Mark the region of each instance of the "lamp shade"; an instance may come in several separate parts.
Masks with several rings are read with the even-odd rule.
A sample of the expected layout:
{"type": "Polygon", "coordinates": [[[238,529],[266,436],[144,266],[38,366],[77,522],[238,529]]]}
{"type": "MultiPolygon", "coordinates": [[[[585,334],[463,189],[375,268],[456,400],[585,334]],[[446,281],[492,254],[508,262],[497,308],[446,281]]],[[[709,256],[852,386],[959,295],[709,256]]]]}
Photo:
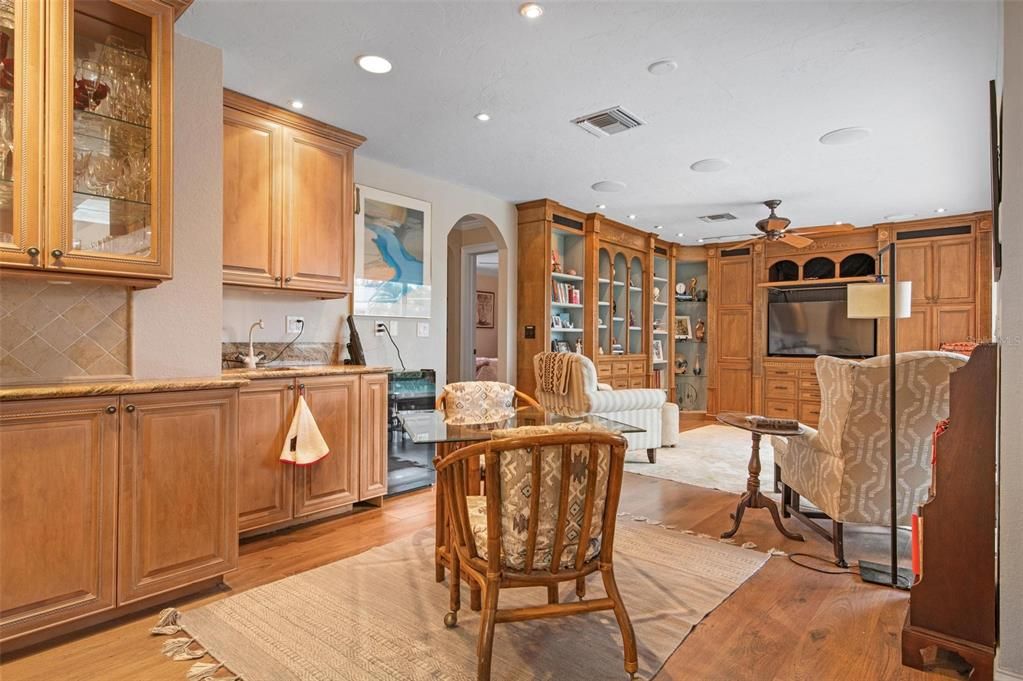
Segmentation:
{"type": "MultiPolygon", "coordinates": [[[[880,319],[889,317],[889,283],[861,283],[859,284],[849,284],[847,288],[847,318],[880,319]]],[[[912,287],[910,282],[896,282],[895,287],[895,318],[910,318],[911,310],[912,287]]]]}

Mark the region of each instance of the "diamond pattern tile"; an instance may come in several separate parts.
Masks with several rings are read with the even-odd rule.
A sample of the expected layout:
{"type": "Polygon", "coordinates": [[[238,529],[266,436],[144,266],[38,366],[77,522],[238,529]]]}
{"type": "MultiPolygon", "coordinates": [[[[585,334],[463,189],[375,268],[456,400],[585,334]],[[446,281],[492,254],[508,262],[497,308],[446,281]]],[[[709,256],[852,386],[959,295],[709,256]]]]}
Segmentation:
{"type": "Polygon", "coordinates": [[[42,279],[0,280],[0,384],[44,383],[82,376],[122,377],[130,374],[131,294],[126,287],[84,283],[52,284],[42,279]]]}

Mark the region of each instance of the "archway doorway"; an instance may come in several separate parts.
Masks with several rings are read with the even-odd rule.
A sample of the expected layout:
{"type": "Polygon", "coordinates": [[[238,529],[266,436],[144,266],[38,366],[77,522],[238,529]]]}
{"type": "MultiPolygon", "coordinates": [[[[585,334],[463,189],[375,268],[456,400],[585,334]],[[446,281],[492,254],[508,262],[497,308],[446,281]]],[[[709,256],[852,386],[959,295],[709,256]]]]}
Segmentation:
{"type": "Polygon", "coordinates": [[[507,331],[507,248],[503,237],[492,220],[483,215],[471,214],[459,219],[448,234],[447,382],[479,380],[508,380],[506,335],[507,331]]]}

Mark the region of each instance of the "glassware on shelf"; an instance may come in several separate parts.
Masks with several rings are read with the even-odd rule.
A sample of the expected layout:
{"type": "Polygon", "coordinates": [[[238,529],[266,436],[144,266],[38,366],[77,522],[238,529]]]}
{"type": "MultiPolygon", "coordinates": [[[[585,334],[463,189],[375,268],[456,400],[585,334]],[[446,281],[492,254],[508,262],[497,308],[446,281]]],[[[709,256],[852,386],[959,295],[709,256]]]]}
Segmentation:
{"type": "Polygon", "coordinates": [[[0,90],[0,180],[13,180],[14,127],[15,114],[13,93],[5,90],[0,90]]]}

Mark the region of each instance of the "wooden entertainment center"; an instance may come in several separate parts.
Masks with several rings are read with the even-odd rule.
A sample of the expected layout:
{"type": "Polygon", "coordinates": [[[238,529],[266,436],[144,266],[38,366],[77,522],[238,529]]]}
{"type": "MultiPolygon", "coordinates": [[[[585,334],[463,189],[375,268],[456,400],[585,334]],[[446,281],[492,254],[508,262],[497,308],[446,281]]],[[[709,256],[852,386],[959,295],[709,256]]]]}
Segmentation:
{"type": "MultiPolygon", "coordinates": [[[[658,387],[683,408],[683,418],[700,419],[725,411],[743,411],[796,419],[815,427],[822,404],[812,358],[771,357],[767,351],[767,303],[770,290],[845,286],[850,282],[870,280],[875,272],[877,251],[893,239],[899,243],[898,279],[913,282],[913,316],[898,322],[898,351],[936,350],[942,342],[989,339],[991,331],[991,213],[983,212],[872,226],[814,239],[814,244],[799,250],[782,243],[761,241],[735,248],[728,245],[685,246],[664,241],[656,234],[614,221],[599,213],[582,213],[547,198],[518,205],[518,276],[517,386],[529,394],[534,391],[532,356],[553,346],[575,350],[578,341],[584,354],[594,360],[601,381],[621,388],[658,387]],[[687,315],[693,327],[703,320],[702,337],[691,328],[686,339],[675,334],[675,319],[687,315]],[[674,288],[695,278],[701,296],[677,296],[674,288]]],[[[877,354],[887,352],[887,332],[878,328],[877,354]]]]}

